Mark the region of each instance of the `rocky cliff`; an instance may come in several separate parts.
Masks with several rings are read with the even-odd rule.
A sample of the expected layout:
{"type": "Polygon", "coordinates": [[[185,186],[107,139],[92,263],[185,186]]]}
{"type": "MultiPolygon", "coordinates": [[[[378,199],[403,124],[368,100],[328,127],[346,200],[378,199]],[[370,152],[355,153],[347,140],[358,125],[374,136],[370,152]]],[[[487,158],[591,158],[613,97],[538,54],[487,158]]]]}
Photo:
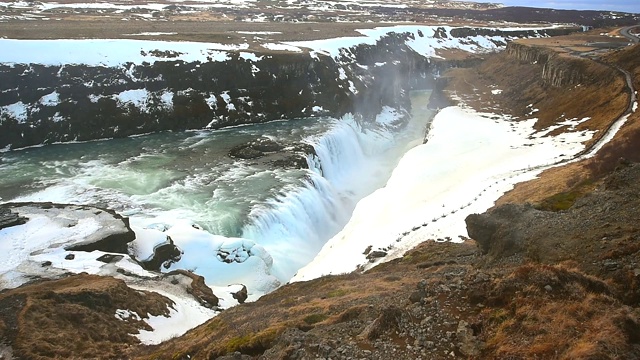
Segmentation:
{"type": "Polygon", "coordinates": [[[544,82],[549,85],[555,87],[563,87],[575,85],[582,83],[592,83],[595,81],[602,81],[603,78],[612,78],[618,76],[616,71],[604,65],[580,58],[567,56],[570,54],[563,54],[545,47],[537,46],[533,46],[517,42],[512,42],[507,45],[506,53],[519,61],[530,64],[536,64],[542,68],[541,77],[544,82]]]}
{"type": "MultiPolygon", "coordinates": [[[[271,52],[263,54],[243,52],[229,52],[223,61],[212,59],[202,62],[177,60],[178,54],[168,51],[153,54],[162,61],[135,63],[131,62],[115,66],[72,64],[51,65],[31,64],[0,64],[0,148],[17,148],[40,144],[122,137],[150,132],[208,128],[213,129],[243,124],[264,122],[279,119],[326,115],[337,116],[350,112],[362,114],[365,118],[373,116],[385,105],[408,108],[407,89],[432,87],[434,77],[448,67],[468,65],[468,60],[444,61],[435,62],[415,52],[407,43],[421,41],[422,34],[390,32],[371,45],[365,44],[341,49],[339,55],[334,57],[317,52],[271,52]]],[[[445,27],[436,29],[433,37],[443,42],[453,39],[465,44],[479,46],[484,36],[494,36],[501,40],[491,40],[494,48],[504,47],[507,41],[522,37],[536,37],[568,32],[576,29],[562,29],[502,31],[495,29],[457,28],[449,31],[445,27]]]]}

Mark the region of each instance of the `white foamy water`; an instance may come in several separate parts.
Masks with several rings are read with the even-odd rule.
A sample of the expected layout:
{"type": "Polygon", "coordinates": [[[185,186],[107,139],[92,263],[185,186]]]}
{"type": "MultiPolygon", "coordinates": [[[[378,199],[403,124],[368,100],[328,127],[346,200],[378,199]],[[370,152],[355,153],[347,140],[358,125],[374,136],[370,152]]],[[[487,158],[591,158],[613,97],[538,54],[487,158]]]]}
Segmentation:
{"type": "MultiPolygon", "coordinates": [[[[406,148],[421,142],[426,124],[432,115],[430,111],[418,108],[411,121],[399,121],[400,117],[393,109],[385,108],[376,121],[364,123],[349,115],[339,119],[301,119],[213,131],[159,134],[78,144],[55,145],[4,153],[0,167],[0,196],[3,201],[48,201],[66,203],[96,204],[114,209],[130,217],[132,227],[141,234],[132,248],[138,259],[147,259],[155,242],[161,242],[168,235],[185,254],[169,270],[180,268],[190,270],[204,276],[210,286],[220,286],[239,283],[247,285],[251,299],[270,291],[291,278],[297,270],[313,259],[327,240],[337,234],[347,222],[358,200],[384,185],[406,148]],[[283,169],[265,161],[232,159],[226,154],[234,146],[262,136],[287,144],[303,142],[313,145],[317,155],[308,155],[309,169],[283,169]]],[[[430,93],[417,94],[416,104],[425,103],[430,93]]],[[[47,252],[38,256],[38,261],[47,261],[47,252]]]]}

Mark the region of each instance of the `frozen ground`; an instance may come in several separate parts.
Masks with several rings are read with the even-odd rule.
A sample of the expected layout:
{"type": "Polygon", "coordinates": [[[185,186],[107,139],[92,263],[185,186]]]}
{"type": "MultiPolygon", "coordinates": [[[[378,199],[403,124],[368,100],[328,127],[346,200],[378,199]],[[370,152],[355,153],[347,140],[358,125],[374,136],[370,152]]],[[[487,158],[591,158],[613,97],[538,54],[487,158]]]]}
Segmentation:
{"type": "MultiPolygon", "coordinates": [[[[0,63],[13,64],[36,64],[51,65],[84,64],[96,66],[119,66],[127,63],[140,64],[147,62],[182,60],[188,62],[227,61],[231,52],[239,52],[241,57],[257,62],[255,55],[247,50],[251,47],[248,42],[232,44],[197,42],[119,39],[67,39],[45,40],[23,40],[0,38],[0,63]]],[[[356,30],[362,36],[339,37],[321,40],[272,42],[260,40],[260,46],[264,49],[273,51],[300,52],[303,47],[313,52],[337,57],[349,47],[361,44],[374,44],[382,37],[391,33],[410,33],[412,38],[407,40],[407,45],[419,54],[428,57],[439,57],[437,50],[458,49],[473,53],[479,53],[498,50],[506,45],[506,41],[513,39],[508,33],[526,28],[503,28],[504,35],[484,36],[471,36],[456,38],[448,35],[454,27],[444,26],[398,25],[356,30]]],[[[525,29],[532,30],[542,30],[550,26],[525,29]]],[[[17,113],[20,109],[6,109],[17,113]]],[[[45,99],[42,101],[52,101],[56,99],[45,99]]]]}
{"type": "Polygon", "coordinates": [[[547,132],[536,133],[533,128],[536,119],[516,122],[495,114],[481,114],[469,109],[454,106],[443,109],[434,119],[427,143],[413,148],[402,159],[385,186],[359,202],[349,222],[343,230],[329,241],[311,263],[299,270],[292,281],[303,281],[329,274],[339,274],[373,266],[365,256],[366,248],[388,252],[383,262],[399,257],[424,240],[459,241],[467,237],[464,218],[471,213],[480,213],[491,207],[498,198],[517,183],[533,178],[544,169],[539,165],[551,164],[580,152],[585,147],[581,144],[594,134],[589,132],[569,132],[554,136],[544,136],[547,132]]]}

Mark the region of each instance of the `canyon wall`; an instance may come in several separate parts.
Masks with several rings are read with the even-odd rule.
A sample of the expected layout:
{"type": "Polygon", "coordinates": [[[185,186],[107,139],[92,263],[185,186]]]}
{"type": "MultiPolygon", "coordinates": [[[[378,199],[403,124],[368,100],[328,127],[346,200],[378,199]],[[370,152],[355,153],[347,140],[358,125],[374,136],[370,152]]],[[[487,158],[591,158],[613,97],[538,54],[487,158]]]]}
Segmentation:
{"type": "MultiPolygon", "coordinates": [[[[414,33],[390,32],[371,45],[365,44],[341,49],[339,55],[333,57],[317,52],[283,52],[255,53],[229,52],[225,61],[188,62],[176,59],[171,52],[156,54],[164,59],[150,63],[125,63],[118,66],[94,66],[79,64],[45,65],[39,64],[0,64],[0,149],[12,149],[41,144],[122,137],[160,131],[180,131],[190,129],[211,129],[276,120],[315,116],[340,116],[349,112],[360,114],[364,118],[371,118],[385,106],[409,109],[408,90],[418,88],[431,88],[437,75],[452,66],[468,66],[474,62],[467,60],[433,60],[417,53],[408,44],[419,40],[414,33]]],[[[540,37],[569,32],[576,29],[518,30],[505,32],[495,29],[460,28],[456,29],[436,28],[432,37],[444,42],[452,39],[465,44],[481,44],[484,36],[501,36],[499,41],[491,40],[495,48],[504,48],[509,40],[525,37],[540,37]]],[[[567,77],[550,70],[551,79],[567,77]]]]}
{"type": "Polygon", "coordinates": [[[507,45],[506,52],[509,56],[519,61],[530,64],[536,64],[542,67],[541,78],[545,84],[555,87],[566,87],[576,85],[583,83],[594,83],[594,81],[602,81],[602,79],[610,79],[614,77],[619,76],[615,70],[605,65],[586,59],[559,53],[559,52],[544,47],[528,45],[516,42],[512,42],[507,45]]]}

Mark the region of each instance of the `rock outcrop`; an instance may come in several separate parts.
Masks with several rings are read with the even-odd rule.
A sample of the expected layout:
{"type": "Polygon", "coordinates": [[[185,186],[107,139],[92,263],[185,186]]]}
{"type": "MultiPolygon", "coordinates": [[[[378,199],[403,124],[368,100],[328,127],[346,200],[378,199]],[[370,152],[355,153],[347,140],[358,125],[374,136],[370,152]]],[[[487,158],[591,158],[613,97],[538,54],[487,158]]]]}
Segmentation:
{"type": "Polygon", "coordinates": [[[11,347],[15,358],[25,359],[44,358],[119,358],[134,345],[139,344],[139,340],[130,334],[135,334],[142,330],[153,330],[143,319],[149,316],[169,315],[171,300],[156,293],[137,290],[128,287],[123,280],[93,275],[79,274],[62,279],[34,283],[0,293],[0,337],[3,343],[11,347]]]}
{"type": "Polygon", "coordinates": [[[148,259],[138,261],[144,269],[154,271],[160,272],[162,267],[168,269],[173,263],[177,262],[181,259],[183,252],[176,246],[171,238],[168,235],[166,242],[156,245],[153,249],[153,255],[148,259]]]}
{"type": "Polygon", "coordinates": [[[186,280],[186,292],[191,295],[203,306],[210,308],[217,307],[219,303],[219,299],[205,283],[204,277],[182,269],[172,271],[164,275],[164,277],[170,279],[173,283],[177,284],[186,280]]]}
{"type": "Polygon", "coordinates": [[[566,54],[561,54],[548,48],[540,46],[533,46],[516,42],[510,42],[507,46],[506,53],[519,61],[541,67],[541,78],[546,84],[555,87],[565,87],[585,83],[593,83],[618,76],[615,70],[599,63],[582,58],[570,56],[566,54]]]}
{"type": "Polygon", "coordinates": [[[41,203],[35,202],[3,204],[3,208],[11,210],[20,214],[36,214],[49,217],[55,224],[69,228],[76,227],[83,218],[93,218],[101,225],[99,230],[81,239],[61,245],[68,251],[97,251],[128,254],[128,244],[135,239],[135,234],[129,225],[129,220],[112,210],[88,205],[57,204],[48,202],[41,203]]]}
{"type": "Polygon", "coordinates": [[[517,221],[537,222],[538,218],[544,216],[544,213],[535,209],[530,205],[507,204],[497,208],[490,212],[483,214],[471,214],[465,220],[469,236],[476,241],[483,254],[490,254],[494,256],[506,257],[523,250],[525,245],[525,236],[520,228],[512,225],[517,221]]]}
{"type": "Polygon", "coordinates": [[[28,220],[25,218],[20,216],[18,213],[14,212],[10,209],[4,207],[0,207],[0,229],[2,229],[13,226],[23,224],[28,220]]]}

